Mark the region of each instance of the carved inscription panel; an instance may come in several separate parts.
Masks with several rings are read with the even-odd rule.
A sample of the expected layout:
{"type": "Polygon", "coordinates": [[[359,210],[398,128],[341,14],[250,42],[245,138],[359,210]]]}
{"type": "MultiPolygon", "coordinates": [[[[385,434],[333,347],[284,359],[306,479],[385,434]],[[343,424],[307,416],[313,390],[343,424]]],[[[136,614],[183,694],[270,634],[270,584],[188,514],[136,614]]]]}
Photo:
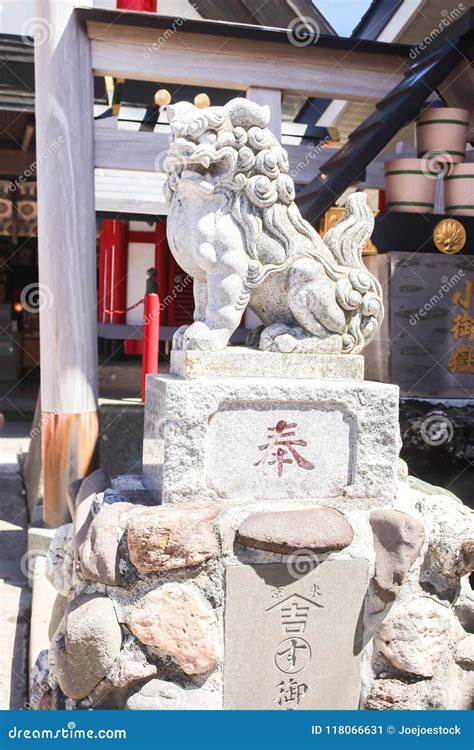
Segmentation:
{"type": "Polygon", "coordinates": [[[359,701],[362,606],[367,586],[367,561],[360,559],[322,562],[302,576],[304,568],[301,560],[294,566],[290,557],[288,564],[281,563],[229,567],[226,572],[226,603],[225,626],[224,709],[267,709],[286,710],[309,709],[357,709],[359,701]]]}
{"type": "Polygon", "coordinates": [[[237,402],[223,405],[210,419],[206,450],[206,483],[222,497],[239,498],[253,497],[276,498],[335,496],[342,494],[345,487],[353,481],[355,454],[356,427],[353,418],[337,405],[310,404],[237,402]]]}

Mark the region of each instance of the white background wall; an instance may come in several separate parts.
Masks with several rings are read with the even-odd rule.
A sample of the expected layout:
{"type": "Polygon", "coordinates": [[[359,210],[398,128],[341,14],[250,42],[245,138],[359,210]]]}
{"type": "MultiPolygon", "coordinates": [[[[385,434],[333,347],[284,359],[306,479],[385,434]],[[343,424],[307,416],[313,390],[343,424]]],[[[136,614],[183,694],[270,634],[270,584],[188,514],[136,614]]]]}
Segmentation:
{"type": "MultiPolygon", "coordinates": [[[[155,255],[154,232],[150,226],[144,222],[132,221],[128,228],[133,231],[147,231],[152,230],[150,233],[151,243],[129,243],[128,250],[127,304],[127,308],[132,305],[144,296],[146,279],[146,273],[147,269],[154,266],[155,262],[155,255]]],[[[143,323],[143,315],[144,311],[143,304],[126,313],[126,321],[129,324],[140,325],[143,323]]]]}

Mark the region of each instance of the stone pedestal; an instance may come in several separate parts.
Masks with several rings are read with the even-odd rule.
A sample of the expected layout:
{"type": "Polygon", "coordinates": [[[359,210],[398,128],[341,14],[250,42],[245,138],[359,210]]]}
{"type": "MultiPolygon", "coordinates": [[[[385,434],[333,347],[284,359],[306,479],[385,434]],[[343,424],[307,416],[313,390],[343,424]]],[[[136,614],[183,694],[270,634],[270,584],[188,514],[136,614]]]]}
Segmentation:
{"type": "MultiPolygon", "coordinates": [[[[220,540],[218,569],[213,569],[211,591],[219,590],[218,618],[221,646],[220,667],[212,676],[220,707],[235,709],[358,709],[360,701],[361,663],[364,642],[361,616],[373,566],[373,550],[364,545],[365,524],[349,514],[394,502],[398,464],[398,390],[395,386],[364,381],[362,356],[286,354],[235,348],[220,352],[172,351],[170,375],[148,376],[143,461],[144,482],[161,506],[161,518],[171,510],[190,518],[215,507],[215,527],[220,540]]],[[[145,563],[154,556],[154,544],[147,539],[145,563]]],[[[128,541],[135,545],[135,532],[129,528],[128,541]]],[[[175,551],[180,545],[167,541],[175,551]]],[[[168,530],[166,540],[174,539],[168,530]]]]}
{"type": "Polygon", "coordinates": [[[398,422],[398,387],[360,380],[362,357],[285,354],[234,350],[216,353],[174,352],[172,359],[172,375],[148,376],[143,461],[144,478],[149,489],[160,503],[203,500],[243,501],[250,500],[305,500],[309,502],[346,497],[362,501],[391,502],[394,495],[399,445],[398,422]],[[354,379],[344,378],[344,360],[348,361],[348,372],[354,374],[354,379]],[[231,372],[230,363],[235,367],[233,375],[217,376],[219,372],[231,372]]]}
{"type": "Polygon", "coordinates": [[[397,387],[363,381],[360,357],[317,357],[231,350],[219,353],[182,352],[173,354],[171,376],[149,376],[145,414],[144,470],[153,498],[138,481],[123,476],[106,489],[103,473],[89,477],[78,492],[75,525],[58,529],[48,554],[47,575],[58,592],[50,627],[51,645],[34,669],[35,706],[82,709],[250,709],[303,710],[377,708],[467,708],[474,690],[471,666],[474,604],[467,578],[474,567],[474,519],[454,497],[409,478],[398,462],[397,387]],[[344,361],[352,378],[344,378],[344,361]]]}

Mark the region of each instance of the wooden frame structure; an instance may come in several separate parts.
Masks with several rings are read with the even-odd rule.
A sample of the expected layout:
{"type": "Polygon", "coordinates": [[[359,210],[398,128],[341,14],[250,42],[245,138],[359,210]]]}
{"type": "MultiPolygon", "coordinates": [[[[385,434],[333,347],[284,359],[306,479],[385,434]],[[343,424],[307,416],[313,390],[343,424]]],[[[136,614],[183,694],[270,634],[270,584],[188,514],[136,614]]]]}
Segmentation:
{"type": "MultiPolygon", "coordinates": [[[[46,294],[41,310],[41,384],[45,521],[54,527],[67,519],[66,495],[69,482],[86,473],[92,464],[97,434],[96,224],[94,198],[94,168],[155,171],[155,156],[167,148],[167,137],[153,133],[124,131],[93,120],[93,75],[209,87],[224,87],[271,106],[273,132],[280,134],[281,94],[294,92],[304,96],[378,102],[402,78],[409,52],[408,47],[329,37],[309,38],[306,46],[293,45],[286,31],[233,24],[168,18],[152,14],[76,8],[71,0],[37,0],[37,15],[47,20],[51,33],[35,50],[36,106],[38,153],[56,140],[61,145],[37,166],[39,205],[38,228],[40,285],[46,294]]],[[[317,172],[319,159],[308,159],[307,146],[289,146],[290,164],[300,166],[296,181],[305,183],[317,172]]]]}

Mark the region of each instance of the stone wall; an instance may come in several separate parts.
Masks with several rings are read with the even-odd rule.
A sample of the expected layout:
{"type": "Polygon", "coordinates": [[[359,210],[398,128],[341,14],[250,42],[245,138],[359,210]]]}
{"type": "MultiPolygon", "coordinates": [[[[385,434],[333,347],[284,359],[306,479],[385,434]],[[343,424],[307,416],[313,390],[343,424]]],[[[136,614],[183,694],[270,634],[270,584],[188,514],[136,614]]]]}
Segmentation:
{"type": "MultiPolygon", "coordinates": [[[[474,595],[467,576],[474,567],[474,523],[471,512],[451,494],[409,477],[402,462],[397,494],[392,507],[364,509],[344,497],[325,508],[323,501],[297,502],[188,503],[183,505],[151,506],[139,479],[115,479],[110,490],[88,493],[86,520],[80,529],[70,524],[59,528],[49,551],[47,574],[58,593],[51,619],[49,654],[43,651],[33,671],[31,704],[38,709],[205,709],[235,707],[252,705],[286,708],[324,707],[324,697],[334,691],[334,665],[342,660],[342,706],[375,709],[471,709],[474,699],[474,595]],[[247,617],[252,581],[244,587],[242,575],[266,568],[268,597],[276,597],[271,575],[290,575],[291,591],[314,580],[315,592],[322,585],[319,628],[322,663],[318,662],[319,684],[310,683],[294,707],[283,688],[278,699],[258,691],[255,685],[238,683],[241,675],[251,683],[253,673],[235,667],[239,641],[257,639],[262,615],[247,617]],[[344,657],[348,634],[344,627],[356,605],[359,585],[363,600],[351,654],[344,657]],[[337,598],[324,594],[324,586],[337,583],[337,598]],[[344,565],[354,572],[342,581],[344,565]],[[80,530],[76,554],[73,540],[80,530]]],[[[264,676],[266,664],[255,666],[264,676]]]]}

